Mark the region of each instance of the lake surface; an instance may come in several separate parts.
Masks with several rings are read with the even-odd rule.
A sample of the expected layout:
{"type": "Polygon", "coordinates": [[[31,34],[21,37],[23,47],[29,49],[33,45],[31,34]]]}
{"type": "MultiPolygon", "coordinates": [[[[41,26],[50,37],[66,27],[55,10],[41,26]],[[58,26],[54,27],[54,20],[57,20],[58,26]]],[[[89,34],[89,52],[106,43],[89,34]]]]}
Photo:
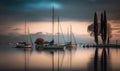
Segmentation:
{"type": "Polygon", "coordinates": [[[58,50],[43,50],[39,51],[33,48],[34,49],[23,49],[13,48],[12,46],[8,45],[0,45],[0,71],[120,71],[120,49],[112,48],[103,48],[105,49],[99,48],[85,48],[78,46],[77,49],[71,49],[73,50],[68,49],[62,50],[56,51],[58,50]]]}

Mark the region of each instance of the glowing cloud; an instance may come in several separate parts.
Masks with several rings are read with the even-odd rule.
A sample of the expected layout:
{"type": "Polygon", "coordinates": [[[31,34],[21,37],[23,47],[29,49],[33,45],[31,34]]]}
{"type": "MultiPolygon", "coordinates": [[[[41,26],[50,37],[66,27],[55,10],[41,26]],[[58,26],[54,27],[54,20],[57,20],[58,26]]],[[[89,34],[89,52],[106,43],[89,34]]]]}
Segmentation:
{"type": "Polygon", "coordinates": [[[33,8],[37,8],[38,10],[38,8],[43,9],[48,9],[52,8],[53,5],[55,9],[61,9],[62,7],[60,3],[54,2],[40,2],[38,3],[33,3],[35,4],[32,3],[27,5],[27,7],[33,8]]]}

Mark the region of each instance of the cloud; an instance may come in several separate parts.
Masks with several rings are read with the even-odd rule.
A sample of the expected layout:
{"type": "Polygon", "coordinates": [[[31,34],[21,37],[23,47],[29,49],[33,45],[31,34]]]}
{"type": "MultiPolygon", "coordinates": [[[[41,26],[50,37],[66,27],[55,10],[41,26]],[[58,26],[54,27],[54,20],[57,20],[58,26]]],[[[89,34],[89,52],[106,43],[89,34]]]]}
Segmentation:
{"type": "Polygon", "coordinates": [[[13,28],[15,29],[11,29],[14,31],[22,30],[19,28],[13,28]]]}
{"type": "Polygon", "coordinates": [[[35,4],[31,3],[30,3],[26,5],[28,8],[41,9],[51,9],[53,5],[55,9],[61,9],[61,4],[56,2],[49,2],[41,1],[43,2],[33,3],[35,4]]]}
{"type": "Polygon", "coordinates": [[[1,20],[0,24],[5,22],[8,21],[8,22],[15,21],[24,21],[25,18],[27,18],[27,20],[32,21],[51,21],[51,12],[50,5],[53,3],[55,6],[55,13],[56,17],[58,14],[61,18],[61,20],[77,20],[92,21],[93,19],[93,13],[96,11],[100,12],[104,10],[108,11],[107,12],[108,19],[113,20],[120,20],[120,15],[119,17],[120,13],[119,14],[120,10],[120,7],[119,9],[120,5],[119,3],[120,1],[118,0],[53,0],[53,2],[50,1],[52,0],[0,0],[0,22],[1,20]]]}

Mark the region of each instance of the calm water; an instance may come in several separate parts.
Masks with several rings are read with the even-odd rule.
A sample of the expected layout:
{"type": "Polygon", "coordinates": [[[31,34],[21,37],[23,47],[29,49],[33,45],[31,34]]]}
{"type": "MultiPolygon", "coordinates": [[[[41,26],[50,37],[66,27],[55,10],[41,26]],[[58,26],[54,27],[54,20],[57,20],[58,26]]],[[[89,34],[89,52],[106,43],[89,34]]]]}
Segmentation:
{"type": "Polygon", "coordinates": [[[69,50],[69,49],[57,51],[53,50],[48,50],[38,51],[34,49],[22,49],[12,48],[12,46],[6,45],[1,45],[0,48],[0,71],[120,71],[120,49],[111,48],[109,49],[106,48],[106,49],[85,48],[79,47],[76,49],[69,50]]]}

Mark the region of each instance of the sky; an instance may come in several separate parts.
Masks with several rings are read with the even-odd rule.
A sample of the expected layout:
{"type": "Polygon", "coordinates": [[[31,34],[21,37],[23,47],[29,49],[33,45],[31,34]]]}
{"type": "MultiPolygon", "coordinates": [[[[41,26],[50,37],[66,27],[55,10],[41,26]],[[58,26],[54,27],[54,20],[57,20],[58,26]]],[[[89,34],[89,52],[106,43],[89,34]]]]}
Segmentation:
{"type": "Polygon", "coordinates": [[[25,18],[27,18],[27,20],[32,21],[46,21],[51,20],[51,4],[53,4],[55,8],[55,15],[58,16],[58,15],[60,16],[62,20],[69,20],[88,21],[93,20],[92,18],[95,11],[97,11],[99,13],[105,10],[106,10],[108,15],[108,19],[113,20],[120,20],[120,7],[119,9],[120,5],[120,0],[52,0],[54,1],[48,0],[0,0],[0,18],[1,24],[3,24],[7,22],[10,22],[8,23],[15,21],[24,21],[25,18]]]}
{"type": "MultiPolygon", "coordinates": [[[[116,28],[112,28],[116,31],[113,32],[120,32],[119,30],[120,24],[119,26],[120,20],[120,0],[0,0],[0,35],[2,35],[2,36],[7,34],[11,35],[16,34],[21,34],[22,31],[24,34],[24,23],[26,18],[27,22],[31,24],[32,25],[31,30],[35,32],[33,33],[42,32],[46,32],[51,33],[50,29],[51,25],[50,26],[52,19],[52,10],[51,6],[54,5],[55,11],[55,22],[58,15],[60,17],[60,21],[65,25],[65,24],[69,24],[70,22],[75,26],[74,24],[82,24],[84,25],[77,25],[77,28],[79,28],[79,26],[81,26],[79,30],[81,30],[78,34],[88,34],[87,31],[87,29],[86,27],[87,26],[93,22],[94,12],[98,12],[97,13],[100,20],[100,15],[105,9],[107,13],[107,18],[110,23],[115,24],[116,28]],[[44,30],[43,27],[46,27],[46,26],[48,27],[48,31],[46,31],[46,28],[44,30]],[[86,31],[86,32],[83,33],[83,31],[86,31]],[[50,25],[46,25],[46,23],[48,24],[50,25]],[[84,26],[85,26],[85,27],[81,27],[84,26]],[[87,24],[86,26],[85,25],[86,24],[87,24]],[[116,25],[117,23],[117,27],[116,25]],[[38,27],[39,26],[41,27],[38,27]]],[[[68,27],[63,26],[64,31],[68,30],[66,28],[68,27]]],[[[73,32],[75,32],[77,31],[75,27],[72,28],[75,28],[73,32]]],[[[118,34],[117,36],[119,36],[118,34]]]]}

